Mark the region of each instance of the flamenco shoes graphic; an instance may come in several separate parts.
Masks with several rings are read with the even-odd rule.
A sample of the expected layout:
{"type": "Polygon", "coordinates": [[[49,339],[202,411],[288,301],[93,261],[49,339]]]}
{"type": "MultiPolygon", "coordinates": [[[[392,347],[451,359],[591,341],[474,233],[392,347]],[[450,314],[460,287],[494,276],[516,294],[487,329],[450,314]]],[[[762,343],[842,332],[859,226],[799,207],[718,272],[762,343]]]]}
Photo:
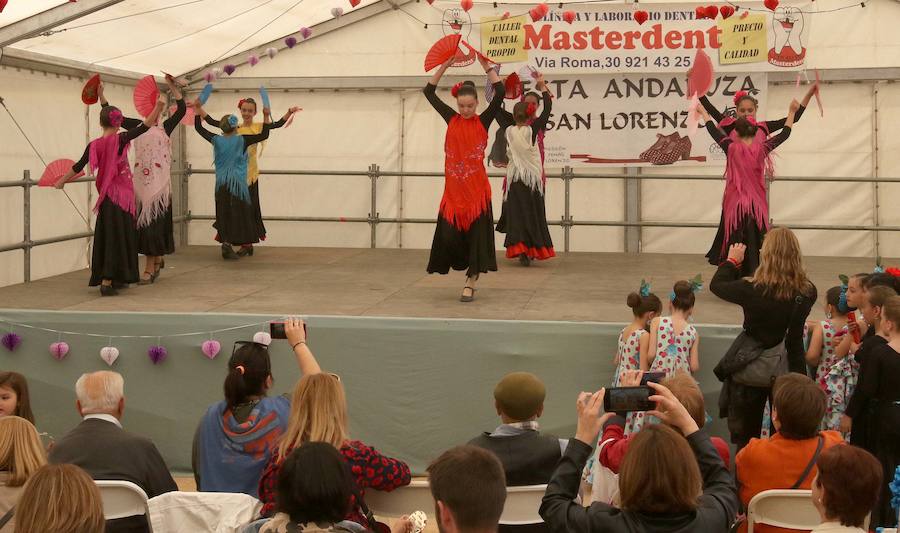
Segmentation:
{"type": "Polygon", "coordinates": [[[677,131],[669,135],[664,135],[657,133],[657,141],[649,148],[640,154],[640,160],[657,165],[669,165],[681,160],[687,160],[691,158],[691,151],[692,145],[691,140],[687,137],[682,137],[677,131]]]}
{"type": "Polygon", "coordinates": [[[799,9],[794,7],[779,7],[772,18],[774,45],[769,51],[768,59],[771,64],[782,67],[792,67],[802,65],[807,51],[802,42],[802,36],[804,25],[804,19],[799,9]]]}

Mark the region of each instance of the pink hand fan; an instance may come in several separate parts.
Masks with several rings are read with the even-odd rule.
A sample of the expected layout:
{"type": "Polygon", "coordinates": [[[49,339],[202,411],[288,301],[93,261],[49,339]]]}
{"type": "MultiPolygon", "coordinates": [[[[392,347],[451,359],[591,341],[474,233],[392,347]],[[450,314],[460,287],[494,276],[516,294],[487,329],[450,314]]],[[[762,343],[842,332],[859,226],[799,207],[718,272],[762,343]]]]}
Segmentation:
{"type": "Polygon", "coordinates": [[[133,100],[135,108],[142,117],[148,117],[153,111],[159,98],[159,90],[154,77],[149,75],[140,80],[134,88],[133,96],[133,100]]]}
{"type": "Polygon", "coordinates": [[[698,49],[689,75],[687,97],[690,98],[695,95],[699,97],[705,95],[708,91],[712,83],[713,75],[713,68],[711,60],[707,54],[702,49],[698,49]]]}
{"type": "Polygon", "coordinates": [[[431,47],[426,56],[423,69],[427,72],[453,58],[459,49],[459,44],[461,40],[461,35],[456,34],[446,36],[439,40],[431,47]]]}
{"type": "MultiPolygon", "coordinates": [[[[71,170],[75,162],[69,159],[59,159],[48,164],[39,181],[37,186],[44,187],[52,187],[67,173],[71,170]]],[[[70,178],[69,182],[85,175],[83,171],[70,178]]]]}

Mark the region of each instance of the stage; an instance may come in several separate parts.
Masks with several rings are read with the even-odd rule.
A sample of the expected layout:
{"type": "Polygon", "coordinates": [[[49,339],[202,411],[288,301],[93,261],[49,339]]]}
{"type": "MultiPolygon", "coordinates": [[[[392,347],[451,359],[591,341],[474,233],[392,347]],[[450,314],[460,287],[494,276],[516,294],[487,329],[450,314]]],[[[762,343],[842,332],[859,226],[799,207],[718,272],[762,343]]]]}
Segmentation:
{"type": "MultiPolygon", "coordinates": [[[[457,301],[464,282],[463,272],[443,276],[426,274],[428,250],[257,247],[255,255],[235,261],[223,261],[216,247],[191,245],[168,257],[165,271],[153,286],[134,286],[111,298],[101,298],[97,289],[87,287],[89,272],[84,270],[29,283],[0,288],[0,308],[88,311],[182,312],[320,315],[624,322],[630,320],[630,311],[625,304],[627,293],[638,288],[642,277],[652,282],[653,290],[665,301],[674,281],[702,273],[706,288],[715,270],[701,255],[570,253],[526,267],[498,255],[499,271],[481,276],[475,302],[464,304],[457,301]]],[[[837,274],[871,271],[875,263],[872,259],[810,257],[805,264],[822,297],[828,288],[838,284],[837,274]]],[[[720,300],[705,290],[699,294],[694,318],[697,323],[734,325],[741,323],[741,309],[720,300]]],[[[813,317],[823,318],[819,305],[815,306],[813,317]]]]}

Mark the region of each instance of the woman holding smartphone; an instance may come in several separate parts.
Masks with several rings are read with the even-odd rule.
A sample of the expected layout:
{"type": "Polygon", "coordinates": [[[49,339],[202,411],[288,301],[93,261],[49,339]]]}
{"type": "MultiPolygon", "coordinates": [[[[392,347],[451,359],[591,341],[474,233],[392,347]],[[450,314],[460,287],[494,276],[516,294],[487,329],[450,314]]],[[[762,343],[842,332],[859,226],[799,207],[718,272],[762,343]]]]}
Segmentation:
{"type": "MultiPolygon", "coordinates": [[[[265,465],[269,458],[269,450],[287,428],[291,402],[287,395],[266,396],[274,383],[268,346],[250,341],[238,341],[234,346],[224,384],[225,399],[210,406],[199,424],[194,438],[192,464],[198,491],[212,492],[239,492],[257,497],[258,483],[265,465]]],[[[307,345],[305,325],[301,319],[289,318],[284,323],[285,336],[296,358],[302,375],[320,374],[321,368],[307,345]]]]}

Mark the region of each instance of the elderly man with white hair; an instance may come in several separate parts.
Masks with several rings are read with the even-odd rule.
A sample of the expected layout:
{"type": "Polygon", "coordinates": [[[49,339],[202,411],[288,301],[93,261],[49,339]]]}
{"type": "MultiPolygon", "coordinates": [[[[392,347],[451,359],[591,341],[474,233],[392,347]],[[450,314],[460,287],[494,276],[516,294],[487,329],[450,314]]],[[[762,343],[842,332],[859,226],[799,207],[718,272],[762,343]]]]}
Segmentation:
{"type": "MultiPolygon", "coordinates": [[[[76,382],[76,408],[83,419],[81,423],[56,443],[49,455],[49,462],[74,464],[88,472],[94,480],[124,480],[140,485],[150,498],[168,492],[178,490],[165,462],[154,444],[146,438],[124,431],[121,422],[125,405],[123,376],[115,372],[102,371],[82,375],[76,382]]],[[[108,521],[106,532],[142,532],[148,530],[146,518],[141,516],[108,521]]]]}

